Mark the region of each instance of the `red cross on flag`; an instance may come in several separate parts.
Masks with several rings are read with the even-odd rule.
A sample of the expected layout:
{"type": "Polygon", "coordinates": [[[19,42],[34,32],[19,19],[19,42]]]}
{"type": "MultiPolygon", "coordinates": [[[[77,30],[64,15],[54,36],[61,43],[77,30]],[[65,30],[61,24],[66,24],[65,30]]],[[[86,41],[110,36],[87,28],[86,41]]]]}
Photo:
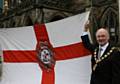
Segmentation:
{"type": "Polygon", "coordinates": [[[2,46],[4,60],[2,74],[2,78],[0,82],[0,84],[89,84],[91,69],[90,56],[90,52],[84,48],[81,39],[81,35],[83,31],[84,25],[85,23],[88,19],[89,12],[85,12],[85,13],[80,14],[61,20],[45,24],[36,24],[33,26],[22,27],[14,28],[4,28],[0,29],[0,42],[1,48],[2,46]],[[40,41],[44,41],[48,42],[48,46],[51,45],[53,53],[54,59],[54,63],[53,67],[49,70],[45,68],[41,68],[44,67],[44,66],[48,68],[51,67],[46,63],[49,63],[49,54],[47,54],[47,52],[49,53],[47,49],[43,50],[43,53],[40,54],[41,58],[39,59],[38,56],[37,50],[37,45],[38,45],[40,41]],[[45,64],[41,67],[41,62],[40,59],[42,60],[45,64]]]}

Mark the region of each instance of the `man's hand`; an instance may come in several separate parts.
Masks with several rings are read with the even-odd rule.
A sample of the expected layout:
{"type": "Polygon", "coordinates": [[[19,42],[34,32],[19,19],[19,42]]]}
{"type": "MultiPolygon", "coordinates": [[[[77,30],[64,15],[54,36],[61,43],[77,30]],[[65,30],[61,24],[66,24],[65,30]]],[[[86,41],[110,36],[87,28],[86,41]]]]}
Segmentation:
{"type": "Polygon", "coordinates": [[[84,28],[84,32],[87,32],[89,30],[90,26],[90,25],[89,21],[87,21],[84,28]]]}

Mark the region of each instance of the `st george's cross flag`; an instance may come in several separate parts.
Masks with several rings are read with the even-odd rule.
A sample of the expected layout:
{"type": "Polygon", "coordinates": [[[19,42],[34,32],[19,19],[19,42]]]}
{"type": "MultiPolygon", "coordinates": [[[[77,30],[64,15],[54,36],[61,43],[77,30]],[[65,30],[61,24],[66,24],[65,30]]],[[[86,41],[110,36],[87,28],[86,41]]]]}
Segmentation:
{"type": "MultiPolygon", "coordinates": [[[[22,27],[12,28],[4,28],[0,29],[0,44],[3,51],[3,56],[4,60],[2,70],[2,76],[0,82],[0,84],[89,84],[91,71],[91,66],[90,59],[91,61],[90,52],[86,49],[85,49],[82,43],[81,36],[83,31],[84,25],[88,19],[89,13],[90,12],[85,12],[65,19],[45,24],[36,24],[33,26],[22,27]],[[36,48],[40,41],[44,41],[43,40],[48,42],[52,47],[52,49],[54,53],[54,66],[48,70],[46,68],[42,68],[41,65],[36,48]]],[[[40,58],[47,63],[46,59],[45,59],[40,58]]],[[[43,67],[45,66],[50,67],[46,64],[44,64],[43,67]]],[[[49,55],[45,55],[46,58],[49,55]]],[[[46,54],[46,49],[44,53],[46,54]]]]}

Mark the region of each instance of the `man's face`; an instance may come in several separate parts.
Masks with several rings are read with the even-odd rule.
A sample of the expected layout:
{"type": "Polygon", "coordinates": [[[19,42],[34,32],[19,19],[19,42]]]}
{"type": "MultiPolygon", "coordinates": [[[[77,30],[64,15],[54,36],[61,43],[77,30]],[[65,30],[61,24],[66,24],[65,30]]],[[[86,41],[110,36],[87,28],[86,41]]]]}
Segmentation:
{"type": "Polygon", "coordinates": [[[99,45],[104,46],[109,40],[109,35],[107,31],[103,29],[99,29],[96,34],[96,39],[99,45]]]}

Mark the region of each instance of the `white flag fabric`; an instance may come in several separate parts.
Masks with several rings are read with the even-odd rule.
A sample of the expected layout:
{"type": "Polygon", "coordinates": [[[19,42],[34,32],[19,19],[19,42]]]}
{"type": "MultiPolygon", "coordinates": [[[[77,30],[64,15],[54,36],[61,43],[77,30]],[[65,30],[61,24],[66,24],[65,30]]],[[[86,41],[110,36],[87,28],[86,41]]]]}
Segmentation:
{"type": "Polygon", "coordinates": [[[18,28],[8,28],[10,29],[4,28],[0,29],[0,44],[2,48],[3,52],[4,61],[3,66],[2,81],[1,79],[0,84],[89,84],[90,80],[91,69],[91,65],[90,60],[91,60],[90,53],[89,51],[85,49],[82,43],[81,38],[81,34],[82,34],[85,22],[88,20],[89,12],[85,12],[85,13],[80,14],[61,20],[45,24],[40,24],[42,25],[37,24],[33,26],[22,27],[18,28]],[[40,65],[39,67],[39,62],[36,56],[36,46],[38,42],[39,38],[44,38],[49,40],[53,47],[55,52],[55,59],[56,63],[52,72],[47,72],[41,69],[40,65]]]}

